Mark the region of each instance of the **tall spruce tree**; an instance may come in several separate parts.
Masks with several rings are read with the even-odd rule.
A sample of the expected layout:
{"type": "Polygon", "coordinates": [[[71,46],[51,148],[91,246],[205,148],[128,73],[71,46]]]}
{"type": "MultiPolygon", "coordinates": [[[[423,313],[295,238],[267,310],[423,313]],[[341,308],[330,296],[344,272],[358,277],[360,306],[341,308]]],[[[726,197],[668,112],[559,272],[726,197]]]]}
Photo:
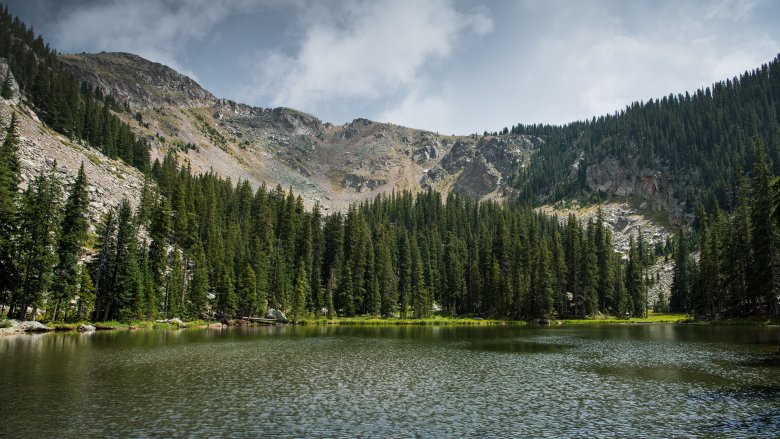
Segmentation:
{"type": "Polygon", "coordinates": [[[14,115],[6,129],[4,141],[0,145],[0,307],[9,304],[11,294],[19,287],[19,279],[17,254],[18,234],[18,209],[18,187],[20,179],[20,171],[18,159],[18,137],[16,133],[16,122],[14,115]]]}
{"type": "Polygon", "coordinates": [[[53,290],[54,308],[52,315],[52,320],[58,320],[60,308],[67,305],[77,292],[82,280],[80,261],[84,251],[83,247],[86,240],[89,225],[88,214],[89,201],[87,189],[88,184],[83,162],[71,187],[63,209],[60,233],[57,246],[58,262],[55,271],[55,278],[53,290]]]}
{"type": "Polygon", "coordinates": [[[32,307],[30,318],[35,320],[37,309],[42,306],[52,282],[54,266],[57,262],[56,242],[60,222],[61,184],[54,174],[56,162],[48,174],[39,174],[25,192],[22,201],[20,214],[21,236],[19,247],[19,260],[21,288],[16,290],[9,314],[14,315],[14,310],[17,318],[24,319],[27,314],[27,308],[32,307]]]}

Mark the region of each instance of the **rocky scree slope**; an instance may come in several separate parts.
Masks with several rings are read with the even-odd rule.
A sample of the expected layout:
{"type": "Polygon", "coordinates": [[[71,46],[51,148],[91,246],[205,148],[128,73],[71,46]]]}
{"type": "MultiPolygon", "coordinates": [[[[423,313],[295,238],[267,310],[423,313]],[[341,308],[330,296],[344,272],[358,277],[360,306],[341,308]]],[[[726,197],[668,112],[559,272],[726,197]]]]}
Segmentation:
{"type": "MultiPolygon", "coordinates": [[[[50,129],[42,123],[20,93],[16,81],[11,74],[11,86],[13,93],[12,99],[0,99],[0,120],[3,124],[0,134],[0,142],[13,113],[17,116],[19,143],[18,155],[21,166],[21,186],[23,190],[39,173],[47,173],[53,169],[66,189],[73,181],[82,163],[87,174],[89,186],[88,190],[90,202],[89,209],[90,223],[93,228],[103,214],[120,203],[123,198],[127,198],[133,206],[137,206],[144,183],[144,177],[138,170],[118,160],[110,159],[97,150],[73,141],[50,129]]],[[[0,57],[0,76],[5,77],[8,62],[0,57]]]]}

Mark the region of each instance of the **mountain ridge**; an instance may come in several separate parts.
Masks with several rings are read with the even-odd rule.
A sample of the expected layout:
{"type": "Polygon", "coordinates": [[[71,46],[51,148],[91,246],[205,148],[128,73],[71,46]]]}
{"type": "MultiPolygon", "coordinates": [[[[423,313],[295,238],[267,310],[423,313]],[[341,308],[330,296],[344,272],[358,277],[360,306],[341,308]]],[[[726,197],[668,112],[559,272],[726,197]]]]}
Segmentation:
{"type": "Polygon", "coordinates": [[[128,53],[63,54],[60,59],[77,77],[126,103],[127,109],[119,115],[133,127],[138,136],[147,140],[153,149],[153,156],[159,159],[174,152],[180,161],[201,172],[213,171],[236,180],[247,180],[255,186],[280,184],[302,194],[308,206],[318,203],[327,209],[344,210],[352,203],[370,199],[379,194],[406,189],[418,191],[430,188],[446,193],[452,190],[482,199],[511,199],[511,184],[541,141],[533,136],[451,136],[358,118],[347,124],[337,125],[325,122],[313,115],[290,108],[262,108],[215,97],[193,80],[167,67],[128,53]]]}

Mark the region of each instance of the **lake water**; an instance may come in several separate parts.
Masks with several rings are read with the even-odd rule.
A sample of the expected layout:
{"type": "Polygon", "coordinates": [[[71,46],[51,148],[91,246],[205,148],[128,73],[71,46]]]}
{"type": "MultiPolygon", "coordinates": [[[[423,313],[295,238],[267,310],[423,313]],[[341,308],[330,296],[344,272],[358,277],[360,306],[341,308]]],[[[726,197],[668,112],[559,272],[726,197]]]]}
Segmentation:
{"type": "Polygon", "coordinates": [[[71,333],[0,337],[0,437],[204,437],[379,436],[470,437],[611,436],[632,437],[707,436],[776,436],[780,433],[780,359],[772,353],[780,346],[780,330],[776,327],[727,327],[668,325],[585,325],[545,328],[511,327],[270,327],[203,330],[71,333]]]}

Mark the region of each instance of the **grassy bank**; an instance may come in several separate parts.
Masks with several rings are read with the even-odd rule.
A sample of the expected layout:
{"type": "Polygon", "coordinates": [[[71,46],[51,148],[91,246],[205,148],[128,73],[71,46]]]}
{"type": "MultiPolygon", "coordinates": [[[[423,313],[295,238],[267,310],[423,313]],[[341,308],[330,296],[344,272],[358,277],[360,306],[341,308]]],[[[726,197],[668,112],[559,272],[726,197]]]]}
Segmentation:
{"type": "Polygon", "coordinates": [[[662,313],[651,313],[646,317],[640,317],[624,319],[608,316],[592,318],[574,319],[564,319],[559,321],[563,324],[571,325],[594,324],[616,324],[639,323],[675,323],[688,322],[690,317],[684,314],[662,313]]]}
{"type": "Polygon", "coordinates": [[[356,316],[352,317],[340,317],[333,319],[322,318],[314,319],[304,319],[299,321],[299,324],[314,325],[398,325],[439,326],[480,326],[503,325],[524,325],[528,323],[524,321],[491,319],[469,318],[460,318],[445,316],[436,316],[428,318],[416,319],[408,318],[404,319],[400,318],[384,318],[372,316],[356,316]]]}
{"type": "MultiPolygon", "coordinates": [[[[324,318],[305,318],[298,321],[298,325],[385,326],[521,326],[532,324],[527,321],[518,320],[488,319],[469,317],[436,316],[421,319],[405,318],[384,318],[373,316],[355,316],[353,317],[340,317],[332,319],[324,318]]],[[[671,324],[678,323],[702,325],[742,325],[746,326],[765,325],[780,325],[780,320],[764,317],[747,318],[723,320],[696,320],[684,314],[662,313],[650,313],[648,317],[623,319],[610,316],[603,316],[575,319],[551,320],[552,325],[594,325],[617,324],[671,324]]],[[[144,330],[194,328],[205,328],[216,326],[221,326],[221,322],[198,320],[183,322],[183,326],[170,323],[140,320],[131,321],[111,321],[95,323],[86,322],[66,323],[46,323],[49,327],[56,331],[76,331],[80,325],[93,325],[98,330],[144,330]]]]}
{"type": "MultiPolygon", "coordinates": [[[[180,326],[176,324],[142,320],[134,320],[132,321],[110,321],[94,323],[85,321],[72,323],[48,323],[47,325],[55,331],[76,331],[79,326],[84,325],[92,325],[98,330],[139,330],[162,329],[180,329],[180,326]]],[[[204,328],[214,324],[221,324],[215,321],[194,320],[192,321],[183,322],[183,328],[204,328]]]]}

